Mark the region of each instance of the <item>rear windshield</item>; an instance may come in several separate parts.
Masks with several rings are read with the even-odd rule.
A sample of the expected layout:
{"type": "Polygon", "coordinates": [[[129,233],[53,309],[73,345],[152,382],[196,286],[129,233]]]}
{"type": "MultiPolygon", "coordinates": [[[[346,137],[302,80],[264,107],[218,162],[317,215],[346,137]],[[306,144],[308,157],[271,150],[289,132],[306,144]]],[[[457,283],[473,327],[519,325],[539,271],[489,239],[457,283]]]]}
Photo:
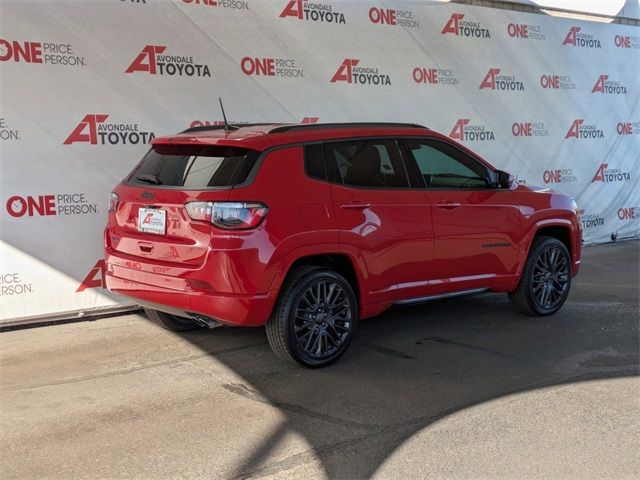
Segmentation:
{"type": "Polygon", "coordinates": [[[221,187],[228,187],[243,183],[246,179],[254,166],[259,155],[257,151],[239,148],[212,146],[166,145],[159,145],[152,148],[128,177],[126,181],[134,184],[192,188],[221,187]]]}

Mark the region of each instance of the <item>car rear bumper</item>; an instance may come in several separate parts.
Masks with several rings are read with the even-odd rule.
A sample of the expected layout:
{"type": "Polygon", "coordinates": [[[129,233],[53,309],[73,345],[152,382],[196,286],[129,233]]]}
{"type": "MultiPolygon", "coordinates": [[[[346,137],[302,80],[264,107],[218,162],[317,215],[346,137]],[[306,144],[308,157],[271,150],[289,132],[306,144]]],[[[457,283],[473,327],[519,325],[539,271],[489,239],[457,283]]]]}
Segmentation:
{"type": "Polygon", "coordinates": [[[275,295],[265,294],[242,295],[215,292],[207,282],[197,278],[203,272],[186,269],[181,274],[172,267],[170,275],[154,272],[155,265],[129,261],[107,253],[105,278],[106,286],[112,292],[138,300],[141,305],[185,317],[204,316],[228,325],[247,326],[257,326],[266,324],[275,300],[275,295]]]}

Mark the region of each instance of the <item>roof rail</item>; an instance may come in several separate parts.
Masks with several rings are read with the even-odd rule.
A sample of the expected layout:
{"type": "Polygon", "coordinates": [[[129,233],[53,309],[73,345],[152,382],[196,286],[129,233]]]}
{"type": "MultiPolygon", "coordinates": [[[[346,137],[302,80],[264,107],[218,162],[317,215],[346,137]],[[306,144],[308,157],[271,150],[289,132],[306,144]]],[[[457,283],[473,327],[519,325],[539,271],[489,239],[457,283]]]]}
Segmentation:
{"type": "Polygon", "coordinates": [[[325,123],[303,124],[295,124],[279,126],[268,131],[268,133],[279,133],[299,130],[303,130],[321,128],[342,128],[375,127],[386,127],[409,128],[414,128],[427,129],[429,128],[418,124],[408,123],[378,122],[346,122],[344,123],[325,123]]]}
{"type": "MultiPolygon", "coordinates": [[[[191,127],[180,132],[180,134],[185,133],[190,133],[203,131],[207,131],[224,130],[226,125],[222,124],[220,125],[206,125],[191,127]]],[[[271,122],[269,123],[259,123],[237,124],[231,124],[231,126],[240,128],[249,127],[261,126],[272,125],[279,125],[276,123],[271,122]]],[[[283,125],[288,125],[286,124],[280,124],[283,125]]]]}

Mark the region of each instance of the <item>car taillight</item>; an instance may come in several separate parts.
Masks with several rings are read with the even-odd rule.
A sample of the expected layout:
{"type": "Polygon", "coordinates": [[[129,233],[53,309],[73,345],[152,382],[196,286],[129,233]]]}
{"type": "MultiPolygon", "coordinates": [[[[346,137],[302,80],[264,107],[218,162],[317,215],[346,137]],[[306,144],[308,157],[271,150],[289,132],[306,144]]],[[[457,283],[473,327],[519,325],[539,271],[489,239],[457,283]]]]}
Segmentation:
{"type": "Polygon", "coordinates": [[[115,192],[111,192],[110,194],[109,201],[109,212],[115,212],[117,208],[119,201],[119,197],[115,192]]]}
{"type": "Polygon", "coordinates": [[[268,207],[262,203],[254,202],[190,202],[185,204],[185,208],[190,218],[194,220],[206,221],[221,228],[228,229],[250,229],[255,228],[262,222],[268,211],[268,207]]]}

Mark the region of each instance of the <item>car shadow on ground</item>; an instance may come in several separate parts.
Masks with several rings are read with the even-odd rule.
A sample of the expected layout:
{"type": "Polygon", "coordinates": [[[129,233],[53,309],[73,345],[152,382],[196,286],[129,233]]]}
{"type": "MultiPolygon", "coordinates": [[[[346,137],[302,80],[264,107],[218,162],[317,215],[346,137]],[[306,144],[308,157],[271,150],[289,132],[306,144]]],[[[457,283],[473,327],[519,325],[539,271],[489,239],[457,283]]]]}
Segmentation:
{"type": "Polygon", "coordinates": [[[309,370],[279,361],[270,353],[263,328],[203,330],[180,335],[244,378],[242,382],[222,385],[226,390],[242,397],[274,406],[285,415],[286,421],[247,458],[240,460],[233,477],[239,478],[277,473],[312,460],[319,460],[328,478],[369,478],[395,450],[418,431],[453,412],[503,396],[548,386],[595,379],[638,375],[638,278],[633,269],[617,284],[613,265],[600,265],[596,263],[585,282],[579,276],[567,303],[555,316],[540,318],[526,317],[512,311],[505,295],[490,294],[467,298],[446,300],[403,309],[392,310],[378,317],[361,322],[355,339],[347,353],[335,365],[319,370],[309,370]],[[289,431],[304,436],[312,450],[274,461],[269,455],[289,431]]]}

